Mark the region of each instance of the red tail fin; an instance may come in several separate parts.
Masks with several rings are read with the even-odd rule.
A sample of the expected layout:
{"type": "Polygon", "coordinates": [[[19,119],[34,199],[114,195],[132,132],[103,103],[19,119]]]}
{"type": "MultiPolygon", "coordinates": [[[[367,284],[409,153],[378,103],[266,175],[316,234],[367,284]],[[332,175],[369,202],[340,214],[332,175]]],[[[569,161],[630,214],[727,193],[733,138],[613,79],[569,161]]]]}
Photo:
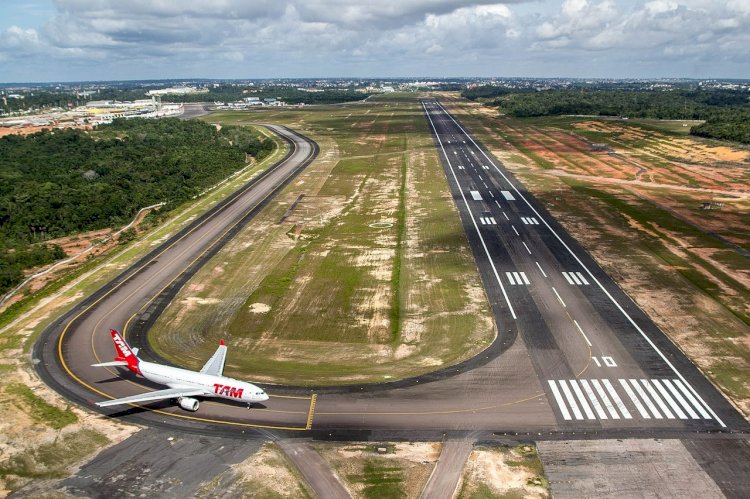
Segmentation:
{"type": "Polygon", "coordinates": [[[117,352],[117,357],[113,360],[127,362],[128,368],[133,372],[140,375],[139,364],[139,359],[119,333],[115,330],[111,328],[110,333],[117,352]]]}

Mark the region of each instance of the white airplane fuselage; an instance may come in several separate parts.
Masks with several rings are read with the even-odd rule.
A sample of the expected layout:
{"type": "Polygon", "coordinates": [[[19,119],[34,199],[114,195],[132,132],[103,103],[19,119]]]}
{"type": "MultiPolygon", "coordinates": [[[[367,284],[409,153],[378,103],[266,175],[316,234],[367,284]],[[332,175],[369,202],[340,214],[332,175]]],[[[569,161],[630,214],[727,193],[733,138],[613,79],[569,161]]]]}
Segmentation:
{"type": "Polygon", "coordinates": [[[169,386],[171,388],[205,389],[207,393],[202,397],[215,397],[248,403],[264,402],[270,398],[265,391],[253,384],[223,376],[210,375],[175,367],[162,365],[140,360],[139,366],[140,374],[145,378],[153,382],[169,386]]]}

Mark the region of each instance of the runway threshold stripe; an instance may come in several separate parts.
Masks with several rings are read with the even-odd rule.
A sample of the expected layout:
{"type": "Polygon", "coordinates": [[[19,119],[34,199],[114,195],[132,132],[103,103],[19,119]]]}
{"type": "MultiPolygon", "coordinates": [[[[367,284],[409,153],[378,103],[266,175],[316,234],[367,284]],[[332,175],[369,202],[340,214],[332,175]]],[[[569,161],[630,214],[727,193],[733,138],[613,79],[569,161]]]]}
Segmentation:
{"type": "Polygon", "coordinates": [[[520,275],[526,285],[530,285],[530,282],[525,273],[526,272],[520,272],[520,275]]]}
{"type": "Polygon", "coordinates": [[[576,380],[570,380],[571,386],[576,396],[588,419],[595,419],[595,416],[588,403],[576,380]]]}
{"type": "Polygon", "coordinates": [[[614,406],[607,396],[599,381],[595,379],[591,381],[594,388],[604,404],[608,411],[612,419],[620,419],[620,416],[617,412],[614,406]]]}
{"type": "Polygon", "coordinates": [[[599,401],[593,391],[587,380],[581,379],[579,382],[587,396],[597,414],[600,419],[608,419],[606,414],[599,401]]]}
{"type": "MultiPolygon", "coordinates": [[[[580,264],[593,280],[594,282],[611,301],[635,329],[653,349],[682,382],[687,385],[686,389],[694,393],[695,397],[691,395],[691,400],[697,397],[700,401],[699,405],[702,413],[707,409],[720,426],[726,428],[726,425],[719,417],[703,400],[697,392],[687,382],[683,376],[666,356],[656,345],[616,299],[612,295],[583,263],[579,257],[551,226],[547,222],[542,219],[545,225],[575,260],[580,264]]],[[[451,120],[455,125],[480,151],[485,158],[495,169],[533,212],[538,215],[537,211],[524,195],[510,181],[508,177],[480,147],[476,143],[456,119],[441,107],[440,109],[446,113],[447,118],[451,120]]]]}
{"type": "Polygon", "coordinates": [[[633,391],[625,379],[619,379],[619,381],[624,390],[629,397],[640,414],[644,419],[651,419],[650,415],[645,408],[638,399],[633,391]]]}
{"type": "Polygon", "coordinates": [[[569,388],[565,380],[558,380],[567,401],[569,405],[572,410],[574,415],[577,420],[583,420],[583,415],[577,405],[574,398],[572,393],[569,388]]]}
{"type": "Polygon", "coordinates": [[[674,419],[674,416],[667,406],[663,401],[656,391],[656,390],[651,384],[649,380],[645,379],[641,379],[641,383],[648,393],[653,401],[655,401],[662,413],[669,419],[674,419]]]}
{"type": "Polygon", "coordinates": [[[675,384],[700,413],[704,419],[711,419],[711,416],[707,413],[703,407],[686,387],[679,379],[672,380],[675,384]]]}
{"type": "Polygon", "coordinates": [[[656,419],[663,419],[661,414],[651,400],[638,383],[638,380],[634,379],[629,379],[630,383],[634,389],[640,397],[645,403],[648,408],[656,419]]]}
{"type": "Polygon", "coordinates": [[[562,274],[570,285],[574,285],[574,283],[570,277],[569,277],[567,272],[562,272],[562,274]]]}
{"type": "Polygon", "coordinates": [[[687,416],[669,394],[662,384],[660,379],[655,379],[650,380],[659,392],[664,400],[665,399],[679,419],[687,419],[687,416]]]}
{"type": "Polygon", "coordinates": [[[548,380],[548,383],[562,415],[565,420],[570,420],[572,419],[570,414],[562,399],[561,395],[558,388],[553,380],[548,380]]]}
{"type": "Polygon", "coordinates": [[[516,283],[511,272],[506,272],[506,276],[508,279],[510,283],[510,284],[515,285],[516,283]]]}
{"type": "Polygon", "coordinates": [[[581,282],[575,274],[576,273],[570,272],[569,275],[575,283],[576,285],[580,285],[582,284],[581,282]]]}
{"type": "Polygon", "coordinates": [[[491,224],[496,225],[497,223],[494,217],[490,217],[491,224]]]}
{"type": "Polygon", "coordinates": [[[583,283],[585,285],[589,285],[589,283],[586,279],[581,272],[576,272],[576,274],[580,279],[583,283]]]}
{"type": "Polygon", "coordinates": [[[669,379],[664,379],[663,382],[667,388],[687,412],[691,419],[699,419],[700,417],[693,409],[690,405],[682,396],[675,386],[672,383],[669,379]]]}
{"type": "Polygon", "coordinates": [[[602,381],[612,399],[615,403],[625,419],[632,419],[632,416],[622,401],[609,380],[605,379],[602,381]]]}

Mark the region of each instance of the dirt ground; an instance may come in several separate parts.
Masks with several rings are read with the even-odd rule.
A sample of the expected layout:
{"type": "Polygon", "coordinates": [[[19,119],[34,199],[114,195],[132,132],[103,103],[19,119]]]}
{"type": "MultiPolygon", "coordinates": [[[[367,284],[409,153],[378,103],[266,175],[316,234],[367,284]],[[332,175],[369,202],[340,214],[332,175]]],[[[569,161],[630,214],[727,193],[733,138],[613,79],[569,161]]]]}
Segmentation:
{"type": "Polygon", "coordinates": [[[609,120],[568,120],[569,125],[559,119],[528,121],[498,118],[496,110],[454,100],[452,107],[504,163],[545,203],[555,217],[581,242],[611,276],[650,315],[661,329],[723,390],[745,415],[750,415],[750,383],[745,375],[750,367],[750,327],[736,315],[750,316],[750,265],[745,255],[750,248],[750,151],[746,148],[679,136],[609,120]],[[580,184],[635,208],[639,220],[572,188],[580,184]],[[603,149],[592,147],[594,141],[608,145],[603,149]],[[578,136],[577,130],[597,134],[578,136]]]}
{"type": "Polygon", "coordinates": [[[68,123],[66,122],[53,125],[37,126],[27,125],[29,126],[0,126],[0,137],[8,135],[29,135],[44,130],[50,130],[62,128],[73,128],[87,130],[93,128],[88,125],[80,125],[73,123],[68,123]]]}
{"type": "Polygon", "coordinates": [[[370,442],[345,444],[337,443],[321,443],[315,444],[316,449],[338,474],[353,497],[359,498],[365,496],[365,488],[376,479],[367,476],[367,469],[375,463],[387,469],[400,479],[402,486],[400,498],[418,498],[431,473],[440,454],[442,444],[435,442],[387,443],[370,442]],[[386,450],[382,454],[378,449],[386,450]]]}
{"type": "Polygon", "coordinates": [[[472,451],[465,465],[458,497],[462,499],[472,497],[509,497],[542,498],[550,497],[547,482],[543,475],[540,462],[534,446],[530,444],[519,446],[515,448],[492,448],[478,447],[472,451]]]}

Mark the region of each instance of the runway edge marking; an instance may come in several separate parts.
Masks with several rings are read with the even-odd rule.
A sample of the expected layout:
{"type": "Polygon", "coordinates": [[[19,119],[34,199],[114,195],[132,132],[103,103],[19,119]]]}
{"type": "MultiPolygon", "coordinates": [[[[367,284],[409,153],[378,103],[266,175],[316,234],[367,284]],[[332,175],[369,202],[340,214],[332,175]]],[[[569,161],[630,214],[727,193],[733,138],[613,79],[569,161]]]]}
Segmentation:
{"type": "Polygon", "coordinates": [[[469,216],[481,242],[483,248],[490,264],[510,312],[513,319],[517,320],[516,314],[505,289],[493,260],[491,256],[478,226],[476,220],[467,200],[463,190],[447,154],[428,110],[422,101],[423,109],[429,121],[435,136],[441,149],[455,181],[465,205],[469,216]]]}
{"type": "Polygon", "coordinates": [[[726,428],[726,425],[698,393],[695,389],[683,376],[664,354],[637,324],[618,302],[593,274],[587,266],[585,266],[578,256],[562,239],[557,233],[531,204],[528,200],[499,168],[496,164],[479,145],[475,142],[473,138],[457,121],[451,114],[447,112],[442,104],[438,103],[446,114],[482,154],[494,167],[497,171],[533,212],[538,216],[541,221],[567,250],[571,255],[586,271],[592,279],[619,310],[649,344],[660,357],[675,374],[684,384],[688,391],[692,393],[709,412],[722,428],[726,428]]]}

